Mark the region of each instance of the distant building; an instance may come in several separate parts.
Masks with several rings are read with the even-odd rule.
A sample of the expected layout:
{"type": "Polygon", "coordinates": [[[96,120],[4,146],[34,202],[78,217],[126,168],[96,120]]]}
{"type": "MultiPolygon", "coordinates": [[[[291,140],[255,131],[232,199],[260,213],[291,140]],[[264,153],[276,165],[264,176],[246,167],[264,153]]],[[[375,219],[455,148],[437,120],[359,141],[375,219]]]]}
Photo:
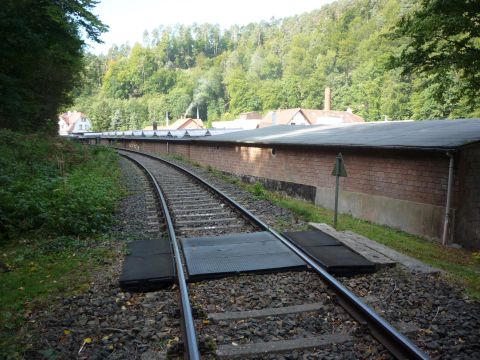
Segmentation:
{"type": "Polygon", "coordinates": [[[198,119],[190,118],[182,118],[177,120],[168,126],[168,129],[176,130],[181,129],[200,129],[204,128],[204,125],[202,120],[197,118],[198,119]]]}
{"type": "Polygon", "coordinates": [[[216,121],[212,122],[212,128],[217,129],[238,129],[249,130],[258,128],[262,120],[262,116],[257,112],[247,112],[245,113],[241,113],[238,118],[230,121],[216,121]]]}
{"type": "MultiPolygon", "coordinates": [[[[167,126],[156,126],[157,130],[171,130],[192,129],[203,129],[204,127],[203,121],[201,119],[189,118],[182,118],[175,121],[167,126]]],[[[143,130],[154,130],[154,126],[153,125],[149,125],[145,127],[144,126],[143,130]]]]}
{"type": "Polygon", "coordinates": [[[325,88],[325,96],[324,109],[322,110],[297,108],[291,109],[283,109],[269,112],[262,120],[259,126],[260,128],[275,125],[333,125],[345,123],[364,122],[363,118],[354,114],[350,108],[345,111],[337,111],[331,110],[331,105],[332,101],[330,88],[325,88]]]}
{"type": "Polygon", "coordinates": [[[342,111],[320,110],[296,108],[294,109],[286,109],[271,111],[263,118],[259,125],[260,128],[275,125],[332,125],[344,123],[364,122],[363,118],[354,114],[350,111],[342,111]]]}
{"type": "Polygon", "coordinates": [[[71,134],[78,133],[83,133],[88,132],[92,129],[92,125],[90,119],[88,119],[84,113],[76,111],[70,111],[59,116],[58,126],[59,124],[59,135],[63,136],[67,136],[71,134]]]}

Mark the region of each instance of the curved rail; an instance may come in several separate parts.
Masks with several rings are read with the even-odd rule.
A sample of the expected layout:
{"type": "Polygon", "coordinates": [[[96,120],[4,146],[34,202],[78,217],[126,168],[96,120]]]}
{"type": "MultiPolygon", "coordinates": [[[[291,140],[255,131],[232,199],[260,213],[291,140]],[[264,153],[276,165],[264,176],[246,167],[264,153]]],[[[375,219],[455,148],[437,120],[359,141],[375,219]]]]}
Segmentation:
{"type": "Polygon", "coordinates": [[[161,161],[178,169],[192,177],[216,193],[264,230],[271,233],[288,247],[320,275],[323,280],[329,285],[336,294],[342,307],[361,324],[364,324],[368,326],[373,336],[389,350],[392,355],[399,359],[429,359],[429,357],[410,340],[393,327],[384,319],[360,300],[360,299],[337,280],[305,253],[288,240],[265,223],[240,204],[209,183],[187,169],[170,161],[166,160],[154,155],[132,150],[120,148],[116,149],[139,154],[161,161]]]}
{"type": "Polygon", "coordinates": [[[167,225],[167,229],[174,252],[178,283],[181,297],[181,305],[184,321],[183,325],[187,344],[186,348],[189,360],[195,360],[200,359],[193,317],[190,302],[189,303],[188,289],[182,265],[180,252],[173,225],[163,193],[157,181],[151,172],[138,161],[124,154],[119,154],[135,163],[148,174],[149,177],[156,190],[161,202],[162,208],[167,225]]]}

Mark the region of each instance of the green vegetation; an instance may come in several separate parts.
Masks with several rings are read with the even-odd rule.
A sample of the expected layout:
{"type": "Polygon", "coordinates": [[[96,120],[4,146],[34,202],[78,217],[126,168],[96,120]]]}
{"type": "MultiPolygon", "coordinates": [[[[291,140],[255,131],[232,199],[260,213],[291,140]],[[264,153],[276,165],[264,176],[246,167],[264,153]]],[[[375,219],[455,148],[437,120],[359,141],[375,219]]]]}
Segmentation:
{"type": "MultiPolygon", "coordinates": [[[[461,249],[446,248],[438,244],[408,233],[385,226],[374,224],[370,222],[354,218],[352,216],[340,214],[338,218],[338,231],[349,230],[390,247],[404,254],[408,255],[447,272],[447,278],[454,283],[464,285],[467,295],[474,299],[480,299],[480,253],[461,249]]],[[[333,211],[320,207],[308,202],[292,198],[275,192],[267,191],[260,183],[250,184],[239,182],[238,178],[221,173],[217,170],[209,170],[213,175],[221,177],[225,181],[241,186],[259,199],[267,199],[279,206],[290,210],[302,220],[308,222],[325,223],[333,227],[333,211]]]]}
{"type": "Polygon", "coordinates": [[[57,1],[35,0],[3,0],[0,13],[0,33],[5,34],[0,44],[0,129],[5,128],[24,132],[42,129],[55,130],[59,108],[71,102],[71,91],[83,66],[82,48],[84,44],[83,37],[87,37],[93,41],[100,42],[99,35],[107,29],[91,12],[97,1],[93,0],[65,0],[57,1]]]}
{"type": "Polygon", "coordinates": [[[433,97],[439,101],[457,102],[462,99],[473,99],[480,95],[480,42],[480,12],[478,2],[473,0],[453,0],[448,2],[440,0],[421,0],[414,10],[404,15],[392,35],[393,39],[408,39],[401,52],[393,61],[392,66],[402,68],[404,75],[419,74],[426,74],[428,82],[438,84],[436,88],[431,88],[433,97]],[[452,89],[452,82],[457,82],[459,86],[453,94],[445,94],[445,89],[452,89]],[[468,92],[467,98],[461,95],[468,92]],[[458,78],[462,81],[454,80],[458,78]]]}
{"type": "Polygon", "coordinates": [[[184,115],[195,116],[197,107],[203,120],[231,119],[245,111],[265,111],[280,108],[323,108],[324,87],[332,87],[334,110],[345,110],[349,107],[368,121],[383,120],[385,115],[390,119],[424,119],[480,116],[480,98],[469,84],[468,79],[479,79],[478,52],[480,48],[478,33],[478,9],[475,1],[444,2],[436,0],[423,0],[424,9],[412,0],[339,0],[314,11],[297,16],[232,27],[223,31],[216,25],[204,24],[187,26],[161,27],[145,33],[143,44],[113,46],[105,56],[87,55],[82,87],[77,88],[75,108],[87,112],[97,130],[141,128],[155,121],[164,126],[166,111],[172,120],[184,115]],[[436,75],[424,67],[412,71],[419,62],[391,61],[408,52],[410,60],[426,61],[441,57],[444,67],[431,63],[429,67],[438,70],[436,75]],[[469,48],[468,56],[463,57],[463,48],[448,46],[449,41],[457,38],[469,48]],[[423,47],[410,42],[417,36],[439,45],[423,47]],[[436,40],[439,33],[443,36],[450,30],[446,39],[436,40]],[[427,18],[430,10],[436,10],[427,18]]]}
{"type": "Polygon", "coordinates": [[[0,166],[2,170],[0,178],[0,245],[4,241],[32,231],[54,235],[80,236],[102,231],[107,224],[113,209],[116,196],[115,172],[111,173],[115,154],[104,148],[85,149],[79,144],[58,139],[43,139],[41,135],[25,136],[7,131],[0,131],[0,138],[0,166]]]}
{"type": "Polygon", "coordinates": [[[8,131],[0,131],[0,167],[2,171],[0,178],[0,345],[2,351],[0,357],[10,358],[20,356],[23,350],[19,339],[25,340],[20,333],[30,314],[36,307],[45,305],[49,298],[86,288],[92,267],[111,255],[108,245],[108,239],[102,234],[111,222],[116,200],[121,193],[119,189],[119,174],[114,153],[106,148],[89,149],[66,140],[35,135],[26,136],[8,131]]]}

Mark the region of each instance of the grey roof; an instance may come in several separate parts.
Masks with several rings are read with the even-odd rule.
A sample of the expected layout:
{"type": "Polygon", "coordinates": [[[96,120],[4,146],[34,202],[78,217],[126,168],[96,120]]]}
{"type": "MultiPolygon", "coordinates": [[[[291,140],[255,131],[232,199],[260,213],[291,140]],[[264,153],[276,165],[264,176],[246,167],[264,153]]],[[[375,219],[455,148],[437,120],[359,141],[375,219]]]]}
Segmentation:
{"type": "Polygon", "coordinates": [[[210,135],[216,135],[227,134],[229,133],[242,131],[245,129],[239,128],[223,129],[219,129],[211,128],[213,129],[208,129],[209,136],[210,135]]]}
{"type": "Polygon", "coordinates": [[[207,129],[187,129],[185,135],[186,136],[194,137],[205,136],[209,136],[208,131],[207,129]]]}
{"type": "Polygon", "coordinates": [[[241,131],[194,140],[198,142],[216,142],[273,145],[294,145],[340,147],[393,148],[408,148],[438,150],[455,149],[466,144],[480,141],[480,119],[458,119],[454,120],[397,121],[342,124],[331,126],[322,125],[302,126],[283,125],[273,126],[251,130],[241,131]]]}

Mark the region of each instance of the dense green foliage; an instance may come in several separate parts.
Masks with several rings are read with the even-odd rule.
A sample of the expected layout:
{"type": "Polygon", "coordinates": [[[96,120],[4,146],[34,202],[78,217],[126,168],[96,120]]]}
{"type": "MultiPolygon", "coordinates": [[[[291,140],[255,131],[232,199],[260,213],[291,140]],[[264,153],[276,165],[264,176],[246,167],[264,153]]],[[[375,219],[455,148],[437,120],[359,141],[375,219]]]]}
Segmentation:
{"type": "Polygon", "coordinates": [[[99,36],[106,28],[90,11],[97,2],[93,0],[3,0],[0,9],[0,31],[2,38],[0,45],[0,127],[26,132],[41,129],[54,129],[60,107],[69,103],[72,88],[82,67],[82,31],[88,38],[99,42],[99,36]]]}
{"type": "MultiPolygon", "coordinates": [[[[156,121],[163,125],[166,111],[172,119],[184,115],[195,116],[197,106],[202,119],[215,120],[220,118],[229,119],[244,111],[266,111],[271,109],[296,107],[323,108],[324,86],[333,88],[333,107],[337,110],[344,110],[348,107],[369,121],[380,120],[386,116],[390,119],[457,117],[480,116],[480,100],[465,91],[465,79],[450,71],[440,80],[427,73],[403,72],[401,68],[391,68],[390,58],[398,57],[409,41],[408,37],[391,35],[402,18],[418,9],[413,0],[340,0],[315,11],[284,19],[250,24],[242,27],[234,26],[224,31],[210,24],[159,28],[144,34],[144,44],[113,46],[107,55],[87,57],[86,69],[83,75],[83,87],[77,89],[76,109],[86,112],[92,119],[96,129],[129,129],[141,127],[156,121]],[[440,92],[443,96],[432,96],[440,92]]],[[[479,49],[478,36],[472,33],[475,39],[468,43],[479,49]]],[[[454,49],[444,48],[450,57],[455,57],[454,49]]],[[[456,5],[449,2],[442,2],[448,8],[456,5]]],[[[442,23],[448,23],[448,19],[442,18],[442,23]]]]}
{"type": "Polygon", "coordinates": [[[402,49],[401,55],[394,59],[393,65],[403,69],[403,74],[422,73],[430,76],[430,80],[424,84],[435,82],[438,86],[432,92],[439,101],[444,101],[453,96],[446,91],[451,88],[450,83],[456,78],[460,79],[456,91],[453,95],[456,101],[461,99],[463,93],[469,93],[467,99],[473,100],[480,95],[480,3],[476,0],[455,0],[451,1],[435,0],[422,0],[414,11],[404,15],[392,35],[393,39],[407,38],[407,42],[402,49]]]}
{"type": "Polygon", "coordinates": [[[101,231],[109,224],[118,192],[117,181],[117,174],[114,155],[111,151],[102,148],[84,149],[78,144],[59,139],[45,139],[40,136],[26,136],[8,131],[0,131],[0,166],[2,170],[0,176],[0,243],[20,237],[31,232],[44,234],[50,237],[87,235],[101,231]]]}

